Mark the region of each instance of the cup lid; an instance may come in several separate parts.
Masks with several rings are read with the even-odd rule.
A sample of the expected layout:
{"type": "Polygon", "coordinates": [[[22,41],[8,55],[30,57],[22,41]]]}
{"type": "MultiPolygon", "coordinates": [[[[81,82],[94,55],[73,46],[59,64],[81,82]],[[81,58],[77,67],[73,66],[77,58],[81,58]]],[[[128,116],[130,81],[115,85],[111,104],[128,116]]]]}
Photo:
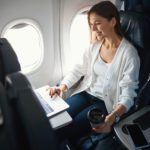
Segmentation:
{"type": "Polygon", "coordinates": [[[90,122],[96,124],[102,123],[103,122],[105,118],[105,114],[98,108],[92,108],[92,109],[88,111],[87,117],[90,122]]]}

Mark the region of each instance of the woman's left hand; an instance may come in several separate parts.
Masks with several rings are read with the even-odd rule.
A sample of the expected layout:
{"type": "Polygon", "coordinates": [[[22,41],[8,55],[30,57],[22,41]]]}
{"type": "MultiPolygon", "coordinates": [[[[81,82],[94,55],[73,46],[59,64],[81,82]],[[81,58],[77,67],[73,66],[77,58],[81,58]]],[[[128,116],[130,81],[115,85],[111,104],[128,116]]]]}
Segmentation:
{"type": "Polygon", "coordinates": [[[98,127],[92,128],[92,130],[98,133],[109,133],[111,130],[112,125],[115,121],[115,116],[111,114],[108,114],[105,119],[103,124],[102,122],[98,127]]]}
{"type": "Polygon", "coordinates": [[[105,122],[101,124],[97,127],[93,128],[92,129],[92,130],[98,133],[109,133],[111,131],[111,127],[109,123],[107,122],[105,122]]]}

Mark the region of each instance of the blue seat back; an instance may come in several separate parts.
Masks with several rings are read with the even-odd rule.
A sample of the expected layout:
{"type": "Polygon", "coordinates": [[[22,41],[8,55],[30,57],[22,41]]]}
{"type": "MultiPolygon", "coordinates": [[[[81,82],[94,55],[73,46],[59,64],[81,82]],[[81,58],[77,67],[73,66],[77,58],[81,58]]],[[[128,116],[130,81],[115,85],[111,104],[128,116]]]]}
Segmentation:
{"type": "MultiPolygon", "coordinates": [[[[137,12],[125,11],[121,11],[120,14],[121,26],[125,36],[133,45],[137,48],[139,56],[140,56],[141,64],[139,76],[139,88],[140,90],[147,80],[150,73],[150,42],[149,38],[150,32],[150,17],[147,16],[141,13],[137,12]]],[[[141,107],[146,106],[144,105],[150,104],[150,96],[148,96],[148,92],[146,90],[148,90],[149,87],[147,85],[147,88],[141,95],[141,107]]]]}
{"type": "Polygon", "coordinates": [[[17,56],[12,47],[8,41],[7,39],[3,38],[1,38],[0,41],[0,73],[1,71],[0,76],[0,80],[4,85],[5,76],[7,75],[21,70],[21,69],[17,56]]]}

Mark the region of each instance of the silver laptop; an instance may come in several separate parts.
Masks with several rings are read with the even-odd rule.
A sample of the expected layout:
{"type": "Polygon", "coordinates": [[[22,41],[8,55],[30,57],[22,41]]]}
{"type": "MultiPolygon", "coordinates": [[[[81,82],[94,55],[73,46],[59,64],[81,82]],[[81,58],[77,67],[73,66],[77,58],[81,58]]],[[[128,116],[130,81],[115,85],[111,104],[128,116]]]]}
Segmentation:
{"type": "Polygon", "coordinates": [[[65,111],[68,107],[69,109],[69,106],[62,98],[58,96],[54,96],[53,98],[50,97],[47,89],[48,89],[49,86],[47,85],[45,86],[44,86],[35,90],[35,92],[40,102],[46,113],[47,117],[51,117],[59,113],[65,111]]]}

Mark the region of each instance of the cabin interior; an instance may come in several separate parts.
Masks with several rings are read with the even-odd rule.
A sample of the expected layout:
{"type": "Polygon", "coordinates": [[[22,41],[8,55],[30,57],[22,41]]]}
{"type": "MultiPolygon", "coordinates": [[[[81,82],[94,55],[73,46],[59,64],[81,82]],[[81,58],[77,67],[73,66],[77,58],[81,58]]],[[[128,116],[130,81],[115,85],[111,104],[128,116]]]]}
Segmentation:
{"type": "MultiPolygon", "coordinates": [[[[52,86],[58,84],[60,80],[64,77],[74,64],[80,61],[80,56],[83,51],[79,47],[83,49],[89,44],[93,37],[92,33],[88,32],[88,23],[86,22],[87,12],[92,6],[101,0],[78,0],[74,1],[70,0],[19,0],[0,0],[0,37],[0,94],[0,150],[47,150],[75,150],[77,146],[66,139],[63,143],[59,143],[56,135],[50,124],[49,119],[46,115],[44,110],[39,102],[33,90],[46,85],[52,86]],[[83,27],[79,30],[81,23],[83,23],[83,27]],[[30,36],[32,32],[34,36],[30,36]],[[79,45],[82,41],[83,45],[79,45]]],[[[133,150],[134,148],[128,140],[128,136],[123,129],[124,125],[135,121],[143,124],[142,129],[147,138],[149,147],[144,148],[150,150],[150,94],[149,96],[150,88],[150,37],[150,2],[147,0],[111,0],[117,7],[120,12],[120,18],[122,29],[126,38],[136,47],[141,60],[141,64],[139,78],[139,86],[138,95],[135,101],[135,105],[127,115],[123,116],[120,122],[114,126],[115,136],[111,141],[107,138],[101,141],[110,146],[117,142],[112,149],[117,150],[133,150]],[[142,122],[141,116],[145,118],[142,122]]],[[[78,140],[79,148],[83,150],[101,150],[97,135],[91,135],[78,140]]],[[[63,97],[67,97],[71,94],[75,87],[74,87],[63,97]]]]}

